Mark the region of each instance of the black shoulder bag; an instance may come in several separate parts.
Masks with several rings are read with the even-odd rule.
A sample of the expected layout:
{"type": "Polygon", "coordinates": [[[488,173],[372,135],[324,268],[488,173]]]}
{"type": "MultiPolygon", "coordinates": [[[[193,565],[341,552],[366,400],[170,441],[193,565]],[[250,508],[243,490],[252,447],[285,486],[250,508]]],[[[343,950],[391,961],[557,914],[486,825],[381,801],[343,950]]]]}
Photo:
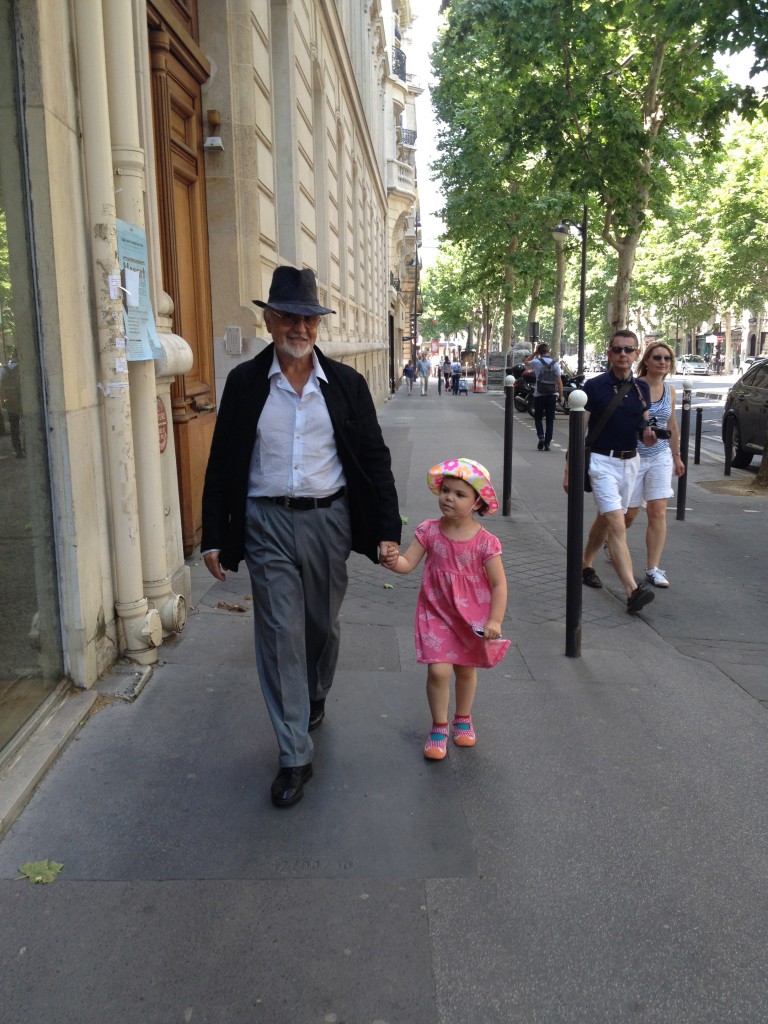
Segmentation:
{"type": "Polygon", "coordinates": [[[633,385],[633,380],[631,376],[616,393],[594,428],[590,426],[585,437],[584,464],[584,488],[585,492],[591,492],[592,488],[589,473],[590,454],[592,446],[604,429],[613,413],[633,385]]]}

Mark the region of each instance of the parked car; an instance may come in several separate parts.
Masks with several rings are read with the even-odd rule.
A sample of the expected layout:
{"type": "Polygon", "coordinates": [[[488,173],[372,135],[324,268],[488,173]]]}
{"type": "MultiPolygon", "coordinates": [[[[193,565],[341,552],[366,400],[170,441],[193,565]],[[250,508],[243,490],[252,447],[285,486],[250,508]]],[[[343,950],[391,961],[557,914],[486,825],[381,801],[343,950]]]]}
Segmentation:
{"type": "Polygon", "coordinates": [[[762,456],[768,418],[768,357],[754,361],[751,365],[730,389],[726,398],[722,423],[722,431],[723,443],[726,444],[726,423],[730,418],[732,425],[731,464],[737,468],[745,468],[749,466],[755,454],[762,456]]]}
{"type": "Polygon", "coordinates": [[[689,373],[703,375],[709,375],[709,367],[703,356],[695,354],[685,354],[676,358],[676,373],[684,374],[689,373]]]}

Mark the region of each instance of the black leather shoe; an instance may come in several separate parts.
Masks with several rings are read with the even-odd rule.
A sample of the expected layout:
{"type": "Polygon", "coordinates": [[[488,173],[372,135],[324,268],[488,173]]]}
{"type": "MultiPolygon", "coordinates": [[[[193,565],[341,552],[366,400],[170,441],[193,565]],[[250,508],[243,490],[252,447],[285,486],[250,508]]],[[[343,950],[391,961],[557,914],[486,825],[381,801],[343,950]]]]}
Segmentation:
{"type": "Polygon", "coordinates": [[[271,791],[272,803],[277,807],[288,807],[302,799],[304,782],[312,776],[313,770],[312,763],[301,766],[281,769],[272,784],[271,791]]]}
{"type": "Polygon", "coordinates": [[[631,614],[635,614],[652,601],[654,600],[654,594],[648,587],[645,581],[640,583],[627,599],[627,611],[631,614]]]}
{"type": "Polygon", "coordinates": [[[325,715],[325,699],[321,699],[314,701],[310,700],[310,713],[309,718],[308,731],[312,731],[320,725],[325,715]]]}

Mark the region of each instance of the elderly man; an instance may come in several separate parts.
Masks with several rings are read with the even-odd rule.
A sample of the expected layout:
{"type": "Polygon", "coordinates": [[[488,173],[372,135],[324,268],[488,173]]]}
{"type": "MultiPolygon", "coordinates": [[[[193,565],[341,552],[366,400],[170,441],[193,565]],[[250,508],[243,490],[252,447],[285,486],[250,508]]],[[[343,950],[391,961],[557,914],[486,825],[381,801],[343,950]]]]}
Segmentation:
{"type": "MultiPolygon", "coordinates": [[[[634,614],[654,599],[645,581],[637,583],[626,539],[625,515],[637,473],[637,444],[640,437],[649,446],[656,442],[656,435],[648,424],[649,383],[632,375],[632,366],[638,351],[638,338],[631,330],[618,330],[611,339],[607,353],[609,370],[589,380],[583,385],[587,396],[587,441],[591,451],[589,474],[598,514],[590,530],[583,561],[583,581],[587,586],[602,587],[601,582],[592,566],[592,560],[606,535],[614,569],[626,593],[628,613],[634,614]]],[[[568,490],[568,465],[567,460],[563,489],[568,490]]]]}
{"type": "Polygon", "coordinates": [[[347,585],[346,561],[352,548],[375,561],[400,547],[401,523],[391,463],[365,379],[351,367],[325,357],[315,345],[320,317],[335,312],[320,305],[313,271],[284,266],[275,269],[267,301],[253,300],[264,309],[264,323],[274,342],[252,360],[238,366],[229,374],[221,401],[204,486],[202,551],[209,571],[220,581],[245,558],[251,579],[254,602],[256,658],[262,690],[279,748],[279,771],[270,790],[276,807],[289,807],[302,798],[304,784],[312,774],[313,743],[308,733],[321,724],[337,661],[340,635],[338,616],[347,585]]]}

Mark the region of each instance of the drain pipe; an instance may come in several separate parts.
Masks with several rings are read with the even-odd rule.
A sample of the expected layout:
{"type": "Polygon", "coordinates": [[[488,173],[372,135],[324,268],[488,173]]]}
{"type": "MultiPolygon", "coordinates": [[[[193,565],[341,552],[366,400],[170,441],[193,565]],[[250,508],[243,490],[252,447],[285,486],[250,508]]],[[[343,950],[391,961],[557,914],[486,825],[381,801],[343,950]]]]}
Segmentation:
{"type": "MultiPolygon", "coordinates": [[[[176,633],[183,629],[186,619],[186,602],[183,596],[174,592],[168,571],[165,535],[161,457],[158,427],[157,391],[154,360],[130,361],[129,372],[133,432],[135,444],[139,518],[141,527],[144,592],[159,613],[165,634],[176,633]]],[[[104,0],[103,7],[107,73],[107,86],[116,209],[119,218],[144,229],[144,153],[140,143],[138,108],[134,70],[136,64],[133,39],[132,4],[104,0]]]]}
{"type": "Polygon", "coordinates": [[[123,635],[123,655],[146,666],[157,662],[157,648],[162,639],[162,626],[157,611],[150,608],[144,593],[141,569],[141,549],[128,375],[125,363],[125,349],[117,344],[123,335],[122,306],[116,250],[116,222],[109,137],[105,57],[101,6],[99,0],[75,0],[74,13],[87,200],[99,350],[105,446],[110,489],[109,498],[115,568],[115,608],[123,635]]]}

